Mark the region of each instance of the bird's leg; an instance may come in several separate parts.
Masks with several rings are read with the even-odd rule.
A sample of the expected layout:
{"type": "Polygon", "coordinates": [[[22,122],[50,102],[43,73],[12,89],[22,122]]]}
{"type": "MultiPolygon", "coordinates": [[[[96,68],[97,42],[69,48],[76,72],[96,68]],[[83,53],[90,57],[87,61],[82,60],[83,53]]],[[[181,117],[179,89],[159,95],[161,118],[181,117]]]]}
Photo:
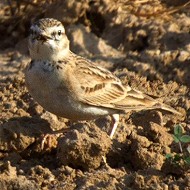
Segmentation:
{"type": "Polygon", "coordinates": [[[109,135],[112,140],[114,135],[114,134],[117,128],[119,121],[119,114],[113,114],[112,116],[111,114],[113,125],[110,135],[109,135]]]}
{"type": "MultiPolygon", "coordinates": [[[[109,136],[110,136],[110,139],[113,139],[114,134],[117,128],[119,121],[119,114],[115,114],[111,115],[112,120],[112,124],[113,124],[111,132],[109,136]]],[[[104,163],[107,168],[108,166],[106,159],[106,156],[102,156],[103,163],[104,163]]]]}

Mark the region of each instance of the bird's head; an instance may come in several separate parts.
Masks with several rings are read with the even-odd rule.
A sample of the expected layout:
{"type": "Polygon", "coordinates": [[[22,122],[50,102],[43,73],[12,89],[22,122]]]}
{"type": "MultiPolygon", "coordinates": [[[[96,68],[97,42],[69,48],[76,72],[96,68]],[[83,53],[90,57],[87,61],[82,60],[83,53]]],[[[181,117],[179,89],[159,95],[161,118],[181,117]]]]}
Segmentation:
{"type": "Polygon", "coordinates": [[[43,18],[31,25],[30,30],[29,40],[28,44],[30,55],[32,59],[38,59],[45,60],[56,61],[62,58],[68,54],[69,52],[69,41],[65,33],[65,31],[64,27],[61,22],[55,19],[49,18],[43,18]]]}

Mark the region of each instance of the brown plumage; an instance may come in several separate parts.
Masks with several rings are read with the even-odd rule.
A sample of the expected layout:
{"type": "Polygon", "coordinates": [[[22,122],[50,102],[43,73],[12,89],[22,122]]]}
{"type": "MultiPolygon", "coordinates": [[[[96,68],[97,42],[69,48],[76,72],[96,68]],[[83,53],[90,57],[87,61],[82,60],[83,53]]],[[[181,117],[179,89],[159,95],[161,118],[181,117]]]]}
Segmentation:
{"type": "Polygon", "coordinates": [[[108,115],[110,115],[116,120],[110,137],[112,138],[118,122],[119,117],[118,114],[127,112],[154,109],[161,109],[166,110],[175,114],[180,114],[176,110],[141,92],[131,88],[130,86],[124,86],[120,80],[109,71],[96,65],[90,61],[71,52],[69,48],[69,42],[65,34],[65,30],[61,23],[54,19],[42,19],[31,26],[31,34],[29,38],[29,49],[32,60],[31,64],[26,71],[26,82],[29,90],[34,99],[47,110],[59,116],[75,120],[85,120],[94,119],[108,115]]]}

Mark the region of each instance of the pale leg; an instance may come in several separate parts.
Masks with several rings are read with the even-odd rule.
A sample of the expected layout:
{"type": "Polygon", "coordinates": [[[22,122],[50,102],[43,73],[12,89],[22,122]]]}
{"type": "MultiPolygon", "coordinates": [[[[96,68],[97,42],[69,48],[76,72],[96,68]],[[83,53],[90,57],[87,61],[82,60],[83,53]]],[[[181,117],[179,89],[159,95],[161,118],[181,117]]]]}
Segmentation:
{"type": "MultiPolygon", "coordinates": [[[[110,139],[112,139],[117,128],[119,121],[119,114],[114,114],[112,115],[111,115],[113,122],[112,120],[113,126],[111,132],[109,136],[110,136],[110,139]]],[[[106,159],[106,156],[102,156],[103,162],[104,163],[107,168],[108,166],[106,159]]]]}
{"type": "Polygon", "coordinates": [[[111,116],[113,120],[113,125],[112,130],[109,136],[110,136],[111,140],[112,139],[117,128],[119,121],[119,114],[114,114],[111,116]]]}

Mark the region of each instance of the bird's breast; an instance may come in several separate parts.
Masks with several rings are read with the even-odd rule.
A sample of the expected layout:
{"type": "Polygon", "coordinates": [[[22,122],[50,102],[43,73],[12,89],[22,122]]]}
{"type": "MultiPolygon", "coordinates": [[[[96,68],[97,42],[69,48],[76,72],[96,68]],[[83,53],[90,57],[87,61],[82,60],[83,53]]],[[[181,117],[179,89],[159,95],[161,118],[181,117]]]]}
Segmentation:
{"type": "Polygon", "coordinates": [[[66,79],[64,77],[64,71],[60,71],[54,68],[49,65],[42,62],[33,62],[27,69],[25,73],[26,84],[30,93],[34,99],[36,101],[46,110],[50,112],[59,116],[74,120],[82,120],[95,119],[102,116],[107,115],[111,112],[104,108],[99,108],[94,106],[86,105],[75,99],[71,93],[68,84],[65,84],[66,79]]]}

